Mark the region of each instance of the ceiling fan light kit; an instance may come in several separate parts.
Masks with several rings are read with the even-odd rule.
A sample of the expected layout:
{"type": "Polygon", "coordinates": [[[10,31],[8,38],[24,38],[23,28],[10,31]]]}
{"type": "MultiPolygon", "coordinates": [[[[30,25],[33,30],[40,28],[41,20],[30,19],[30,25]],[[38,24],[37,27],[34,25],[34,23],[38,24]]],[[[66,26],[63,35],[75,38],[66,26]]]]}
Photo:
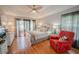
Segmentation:
{"type": "Polygon", "coordinates": [[[32,10],[33,13],[36,13],[36,10],[32,10]]]}

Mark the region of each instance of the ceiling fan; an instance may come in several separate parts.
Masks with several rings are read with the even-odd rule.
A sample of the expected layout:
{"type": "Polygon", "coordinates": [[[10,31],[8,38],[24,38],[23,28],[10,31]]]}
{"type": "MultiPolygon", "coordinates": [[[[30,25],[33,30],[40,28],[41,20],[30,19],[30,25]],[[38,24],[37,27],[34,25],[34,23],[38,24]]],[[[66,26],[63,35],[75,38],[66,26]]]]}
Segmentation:
{"type": "Polygon", "coordinates": [[[38,13],[41,8],[42,10],[42,6],[38,5],[28,5],[28,6],[31,10],[31,12],[36,13],[38,13]]]}

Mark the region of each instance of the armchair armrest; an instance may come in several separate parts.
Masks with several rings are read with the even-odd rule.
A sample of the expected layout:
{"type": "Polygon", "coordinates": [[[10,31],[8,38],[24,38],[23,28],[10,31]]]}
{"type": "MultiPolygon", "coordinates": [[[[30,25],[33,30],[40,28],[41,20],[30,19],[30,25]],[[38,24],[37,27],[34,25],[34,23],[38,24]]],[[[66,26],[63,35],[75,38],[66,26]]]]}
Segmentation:
{"type": "Polygon", "coordinates": [[[50,39],[59,39],[59,36],[57,35],[50,35],[50,39]]]}

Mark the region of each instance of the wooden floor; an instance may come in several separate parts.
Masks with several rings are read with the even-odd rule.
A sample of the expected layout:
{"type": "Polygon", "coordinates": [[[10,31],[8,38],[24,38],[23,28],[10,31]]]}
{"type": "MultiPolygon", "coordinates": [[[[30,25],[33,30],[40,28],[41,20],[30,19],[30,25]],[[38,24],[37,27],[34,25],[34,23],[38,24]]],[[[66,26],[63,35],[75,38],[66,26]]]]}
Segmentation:
{"type": "Polygon", "coordinates": [[[56,53],[52,48],[51,46],[50,48],[49,40],[44,40],[46,41],[43,41],[39,43],[32,46],[27,52],[27,53],[38,54],[56,54],[56,53]]]}
{"type": "MultiPolygon", "coordinates": [[[[17,49],[17,43],[16,39],[12,42],[14,43],[10,46],[12,47],[9,47],[9,53],[12,54],[56,54],[56,53],[52,48],[51,46],[50,48],[49,40],[46,40],[31,46],[29,49],[25,49],[27,48],[21,50],[17,49]]],[[[74,54],[79,54],[79,50],[77,50],[73,48],[68,52],[64,54],[70,53],[72,54],[76,53],[74,54]]]]}
{"type": "Polygon", "coordinates": [[[32,45],[33,46],[28,49],[24,48],[26,49],[18,50],[17,48],[17,44],[15,43],[17,43],[15,39],[11,47],[9,47],[9,53],[14,54],[56,54],[56,53],[52,48],[51,46],[50,48],[49,40],[46,40],[36,44],[32,45]]]}

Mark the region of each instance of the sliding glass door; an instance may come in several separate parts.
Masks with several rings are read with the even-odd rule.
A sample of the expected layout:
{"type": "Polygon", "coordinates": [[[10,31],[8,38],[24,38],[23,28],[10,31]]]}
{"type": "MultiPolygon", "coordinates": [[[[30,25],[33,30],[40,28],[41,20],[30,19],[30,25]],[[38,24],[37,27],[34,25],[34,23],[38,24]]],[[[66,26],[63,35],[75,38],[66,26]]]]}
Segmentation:
{"type": "Polygon", "coordinates": [[[31,31],[36,30],[36,21],[34,20],[24,19],[22,20],[16,20],[16,22],[17,30],[20,31],[20,30],[23,31],[21,30],[26,31],[31,31]],[[21,29],[21,27],[22,27],[22,28],[21,29]]]}
{"type": "Polygon", "coordinates": [[[17,49],[24,49],[26,46],[25,42],[26,44],[26,40],[24,36],[24,30],[25,32],[24,27],[24,21],[22,20],[16,20],[17,33],[17,49]]]}
{"type": "Polygon", "coordinates": [[[24,28],[25,26],[24,30],[26,31],[30,31],[30,20],[24,20],[24,28]]]}
{"type": "Polygon", "coordinates": [[[31,21],[33,22],[33,30],[36,30],[36,21],[35,20],[31,21]]]}

